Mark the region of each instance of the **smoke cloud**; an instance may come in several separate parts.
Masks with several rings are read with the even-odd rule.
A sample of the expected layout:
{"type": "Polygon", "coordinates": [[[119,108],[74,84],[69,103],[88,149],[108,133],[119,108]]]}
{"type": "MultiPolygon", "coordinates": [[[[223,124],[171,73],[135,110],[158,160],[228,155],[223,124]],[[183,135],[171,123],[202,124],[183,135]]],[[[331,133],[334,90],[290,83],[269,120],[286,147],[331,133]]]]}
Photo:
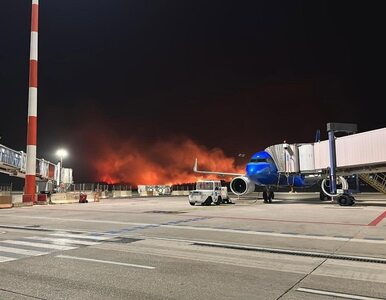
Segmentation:
{"type": "MultiPolygon", "coordinates": [[[[103,138],[92,142],[93,148],[92,154],[87,157],[91,166],[93,167],[96,180],[101,182],[114,183],[129,183],[134,185],[143,184],[151,185],[164,184],[177,184],[193,182],[204,177],[192,171],[195,158],[197,158],[199,163],[199,169],[215,171],[245,173],[244,167],[240,165],[236,165],[235,159],[231,157],[227,157],[221,149],[217,148],[209,149],[205,146],[199,145],[192,140],[184,137],[144,142],[137,138],[122,139],[108,135],[103,138]]],[[[205,178],[218,179],[219,177],[206,175],[205,178]]]]}

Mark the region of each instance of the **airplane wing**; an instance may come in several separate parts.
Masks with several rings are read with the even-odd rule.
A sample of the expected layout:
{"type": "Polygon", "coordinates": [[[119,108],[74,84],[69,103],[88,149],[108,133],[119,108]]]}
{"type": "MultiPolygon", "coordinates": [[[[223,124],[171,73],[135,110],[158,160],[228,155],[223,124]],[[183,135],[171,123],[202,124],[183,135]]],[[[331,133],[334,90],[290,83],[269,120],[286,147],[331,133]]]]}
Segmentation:
{"type": "Polygon", "coordinates": [[[208,171],[198,170],[198,160],[196,157],[195,161],[195,165],[194,163],[193,171],[196,173],[207,174],[213,174],[221,176],[243,176],[246,174],[234,173],[216,172],[212,171],[208,171]]]}

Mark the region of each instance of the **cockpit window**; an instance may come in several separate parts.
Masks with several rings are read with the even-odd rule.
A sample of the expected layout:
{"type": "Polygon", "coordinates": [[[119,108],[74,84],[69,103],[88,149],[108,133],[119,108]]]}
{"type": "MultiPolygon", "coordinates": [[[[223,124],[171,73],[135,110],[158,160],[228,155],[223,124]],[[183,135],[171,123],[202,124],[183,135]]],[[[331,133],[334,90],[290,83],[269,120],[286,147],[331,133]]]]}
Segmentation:
{"type": "Polygon", "coordinates": [[[269,163],[273,163],[273,160],[270,158],[265,158],[267,159],[261,158],[252,158],[250,161],[250,162],[255,163],[265,162],[269,163]]]}
{"type": "Polygon", "coordinates": [[[253,158],[249,161],[252,162],[256,163],[263,162],[267,162],[267,159],[259,158],[253,158]]]}

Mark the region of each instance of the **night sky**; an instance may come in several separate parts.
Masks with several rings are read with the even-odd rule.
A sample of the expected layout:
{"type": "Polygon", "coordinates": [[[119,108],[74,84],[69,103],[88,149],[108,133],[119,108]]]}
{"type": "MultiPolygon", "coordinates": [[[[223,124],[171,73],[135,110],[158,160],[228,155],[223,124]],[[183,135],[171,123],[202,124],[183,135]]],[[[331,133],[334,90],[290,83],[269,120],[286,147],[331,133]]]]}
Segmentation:
{"type": "MultiPolygon", "coordinates": [[[[170,179],[175,183],[179,174],[189,172],[196,156],[227,162],[215,164],[205,163],[207,167],[232,169],[245,162],[237,153],[244,153],[248,156],[273,144],[283,142],[313,142],[316,130],[321,128],[322,138],[326,138],[326,122],[350,122],[358,124],[359,132],[386,126],[385,97],[385,20],[381,2],[363,2],[356,4],[352,1],[224,1],[66,0],[40,0],[39,24],[38,156],[53,161],[57,160],[54,154],[57,148],[66,147],[71,154],[64,165],[74,169],[75,180],[79,182],[104,180],[132,182],[142,169],[149,168],[149,183],[169,180],[167,175],[176,172],[170,179]],[[154,172],[164,177],[155,179],[154,172]]],[[[17,150],[26,149],[30,18],[31,0],[1,1],[0,93],[0,143],[17,150]]]]}

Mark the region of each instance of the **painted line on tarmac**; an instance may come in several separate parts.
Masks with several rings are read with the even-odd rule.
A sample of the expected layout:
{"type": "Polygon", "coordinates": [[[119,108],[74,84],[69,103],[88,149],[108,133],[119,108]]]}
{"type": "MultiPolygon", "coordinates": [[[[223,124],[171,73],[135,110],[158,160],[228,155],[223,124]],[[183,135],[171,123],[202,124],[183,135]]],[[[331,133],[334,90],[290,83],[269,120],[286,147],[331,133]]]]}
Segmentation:
{"type": "Polygon", "coordinates": [[[75,249],[78,247],[73,247],[61,245],[56,245],[43,243],[35,242],[30,242],[15,240],[1,240],[1,243],[4,243],[14,245],[29,246],[39,248],[37,247],[44,248],[58,250],[70,250],[75,249]]]}
{"type": "Polygon", "coordinates": [[[72,256],[62,255],[58,255],[55,257],[62,258],[76,260],[85,261],[102,263],[106,264],[119,265],[123,266],[139,268],[146,269],[155,269],[155,267],[142,265],[132,264],[119,262],[102,260],[87,258],[72,256]]]}
{"type": "MultiPolygon", "coordinates": [[[[80,235],[71,234],[62,229],[47,229],[43,228],[35,229],[33,230],[56,232],[50,235],[65,237],[72,237],[90,239],[95,239],[106,240],[115,236],[119,236],[123,233],[152,228],[162,227],[163,228],[186,229],[190,230],[223,232],[236,233],[282,237],[328,240],[341,241],[346,242],[344,241],[371,243],[386,244],[385,238],[369,237],[361,239],[355,239],[348,236],[337,236],[331,237],[320,234],[307,233],[303,234],[297,234],[293,232],[289,233],[276,233],[272,231],[261,230],[259,231],[251,231],[247,229],[230,229],[218,227],[217,228],[205,227],[201,225],[194,226],[190,226],[186,224],[172,225],[168,225],[168,223],[160,224],[135,223],[127,222],[92,220],[90,220],[58,218],[46,217],[31,217],[36,218],[85,222],[91,223],[95,222],[100,223],[127,225],[138,225],[130,228],[125,228],[118,230],[113,230],[105,232],[100,232],[78,231],[80,233],[88,233],[93,237],[83,237],[80,235]],[[105,236],[109,234],[111,236],[105,236]]],[[[12,226],[0,225],[0,227],[4,227],[23,230],[26,229],[31,230],[30,228],[26,228],[22,226],[12,226]]],[[[68,232],[73,232],[72,230],[68,230],[68,232]]]]}
{"type": "Polygon", "coordinates": [[[386,219],[386,209],[384,212],[377,217],[371,222],[367,225],[370,226],[377,226],[385,217],[386,219]]]}
{"type": "Polygon", "coordinates": [[[74,234],[64,232],[61,232],[57,233],[53,233],[49,235],[51,236],[55,236],[67,238],[73,238],[90,240],[95,241],[104,241],[112,238],[115,237],[111,235],[111,236],[106,235],[104,236],[92,236],[88,235],[74,234]]]}
{"type": "Polygon", "coordinates": [[[203,227],[186,226],[166,225],[161,225],[160,227],[170,228],[187,229],[201,231],[225,232],[230,233],[244,234],[265,236],[282,237],[296,238],[307,239],[313,239],[326,240],[348,242],[348,241],[352,242],[371,243],[382,244],[386,244],[385,240],[381,238],[363,239],[344,237],[333,237],[314,234],[306,234],[284,233],[280,233],[260,231],[250,231],[246,229],[226,229],[203,227]]]}
{"type": "Polygon", "coordinates": [[[296,291],[308,293],[312,294],[328,296],[341,298],[345,299],[362,300],[385,300],[382,298],[378,298],[363,296],[358,295],[341,293],[328,291],[314,289],[306,288],[297,288],[296,291]]]}
{"type": "MultiPolygon", "coordinates": [[[[117,224],[120,225],[157,225],[159,224],[141,223],[127,222],[115,221],[95,220],[76,219],[72,218],[68,218],[48,217],[35,216],[21,215],[17,215],[17,217],[24,218],[37,219],[48,220],[69,221],[73,222],[94,223],[117,224]]],[[[14,217],[16,216],[6,215],[2,215],[0,214],[1,217],[14,217]]],[[[25,228],[23,229],[27,229],[29,228],[25,228]]]]}
{"type": "Polygon", "coordinates": [[[90,241],[86,241],[77,239],[59,238],[55,238],[36,236],[28,236],[23,238],[26,239],[36,241],[41,241],[50,242],[54,244],[64,245],[65,244],[72,244],[79,245],[90,246],[100,244],[100,242],[90,241]]]}
{"type": "Polygon", "coordinates": [[[211,215],[203,216],[191,214],[184,214],[184,216],[201,217],[206,217],[216,219],[216,218],[225,219],[246,220],[258,221],[277,222],[290,223],[309,224],[313,224],[332,225],[336,225],[355,226],[370,226],[367,224],[347,223],[331,222],[306,221],[302,220],[289,220],[277,219],[259,218],[239,217],[223,216],[211,215]]]}
{"type": "Polygon", "coordinates": [[[337,254],[333,254],[325,252],[321,252],[309,251],[293,249],[277,248],[263,247],[254,245],[246,244],[234,244],[219,242],[213,242],[202,240],[194,240],[177,238],[165,237],[158,237],[141,235],[137,235],[134,237],[149,240],[156,240],[178,242],[183,242],[192,244],[192,245],[213,247],[226,248],[238,250],[243,250],[263,252],[275,253],[291,255],[296,255],[322,258],[344,260],[358,261],[381,264],[386,264],[386,259],[378,257],[370,257],[351,255],[337,254]]]}
{"type": "Polygon", "coordinates": [[[16,258],[1,256],[0,257],[0,262],[4,262],[17,260],[16,259],[16,258]]]}
{"type": "Polygon", "coordinates": [[[30,256],[37,256],[49,254],[49,252],[45,252],[33,250],[29,250],[17,248],[11,247],[1,246],[0,244],[0,250],[1,252],[18,254],[30,256]]]}
{"type": "MultiPolygon", "coordinates": [[[[333,225],[356,226],[375,226],[368,224],[345,223],[333,222],[321,222],[313,221],[293,220],[273,219],[259,218],[237,217],[225,216],[207,215],[207,216],[188,214],[184,214],[180,216],[183,216],[200,218],[215,219],[243,220],[259,221],[274,222],[290,223],[305,224],[310,224],[333,225]]],[[[77,219],[69,218],[47,217],[36,216],[22,215],[17,215],[18,217],[34,219],[53,220],[61,220],[77,222],[94,223],[120,224],[137,225],[156,225],[158,224],[144,223],[125,222],[117,221],[92,220],[77,219]]],[[[15,217],[12,215],[0,214],[0,216],[5,217],[15,217]]]]}
{"type": "Polygon", "coordinates": [[[121,233],[125,232],[141,230],[166,226],[172,226],[177,225],[181,226],[185,226],[187,225],[183,223],[191,222],[209,219],[205,217],[205,218],[186,219],[174,221],[171,221],[159,224],[153,224],[147,225],[149,224],[145,224],[142,226],[136,226],[129,228],[125,228],[117,230],[106,231],[103,233],[108,234],[113,234],[118,235],[121,233]]]}

